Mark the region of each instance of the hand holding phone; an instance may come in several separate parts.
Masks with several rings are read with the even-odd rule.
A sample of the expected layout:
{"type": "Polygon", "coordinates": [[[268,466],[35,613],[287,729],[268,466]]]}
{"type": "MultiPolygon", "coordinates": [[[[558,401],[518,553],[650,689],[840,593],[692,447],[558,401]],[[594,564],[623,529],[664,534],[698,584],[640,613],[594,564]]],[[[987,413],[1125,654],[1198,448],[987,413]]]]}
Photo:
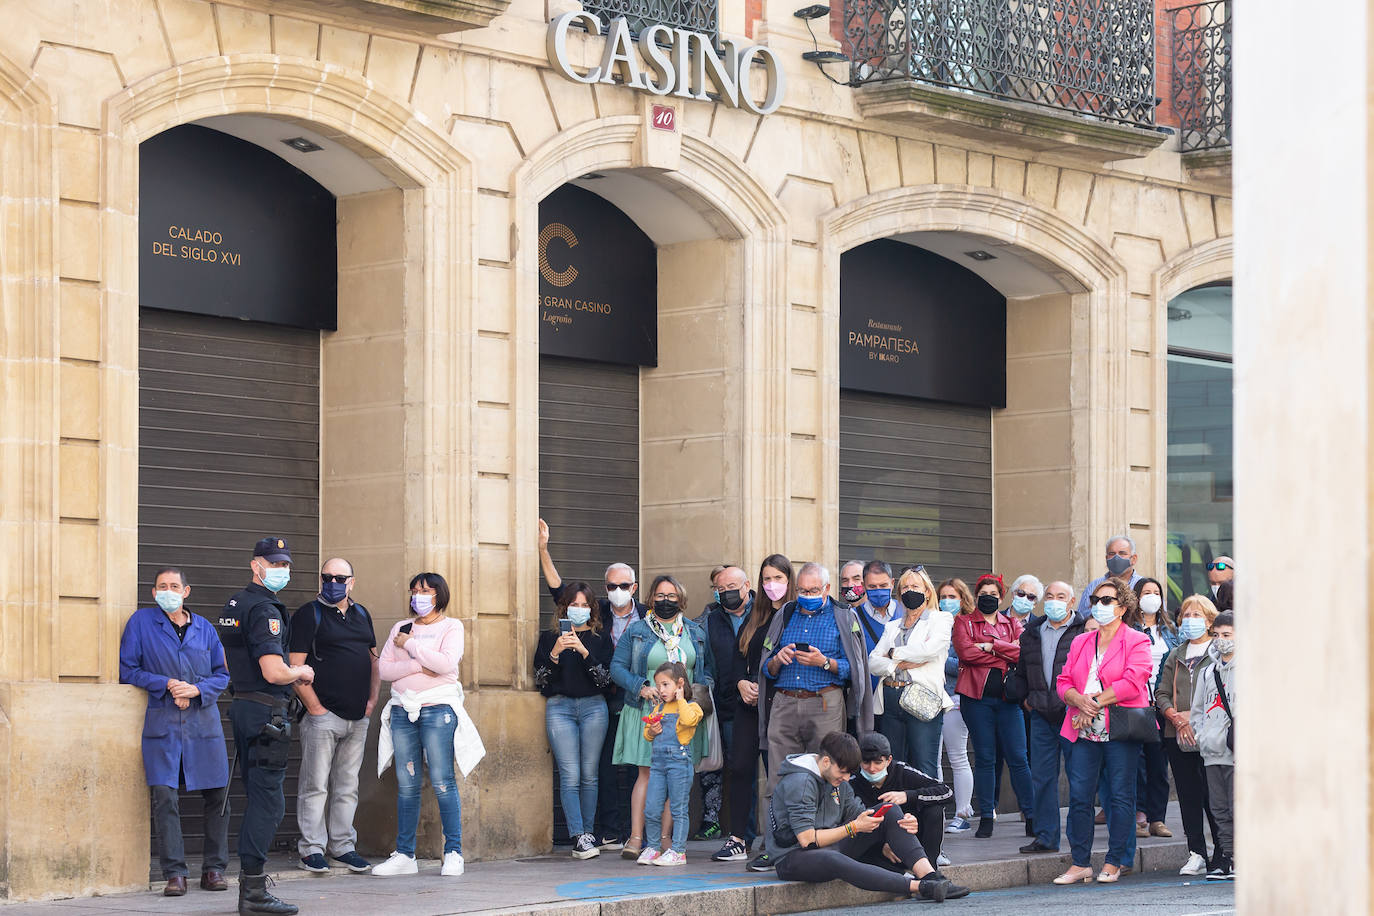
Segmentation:
{"type": "Polygon", "coordinates": [[[399,628],[399,633],[411,634],[413,626],[413,622],[409,622],[402,624],[399,628]]]}
{"type": "Polygon", "coordinates": [[[893,807],[893,803],[883,803],[871,813],[872,817],[880,819],[884,817],[888,810],[893,807]]]}
{"type": "Polygon", "coordinates": [[[567,635],[573,632],[573,624],[571,620],[565,617],[565,618],[560,619],[560,633],[563,635],[567,635]]]}
{"type": "Polygon", "coordinates": [[[798,642],[794,643],[794,653],[808,653],[812,650],[810,644],[805,642],[798,642]]]}

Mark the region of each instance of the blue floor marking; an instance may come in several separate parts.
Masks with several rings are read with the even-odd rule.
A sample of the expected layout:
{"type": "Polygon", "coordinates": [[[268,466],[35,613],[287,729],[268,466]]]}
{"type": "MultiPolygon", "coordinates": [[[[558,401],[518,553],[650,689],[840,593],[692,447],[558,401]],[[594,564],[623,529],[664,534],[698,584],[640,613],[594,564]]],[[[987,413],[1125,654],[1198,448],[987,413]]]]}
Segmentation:
{"type": "Polygon", "coordinates": [[[749,875],[725,874],[718,872],[664,874],[654,874],[630,877],[614,877],[565,883],[556,887],[555,893],[563,898],[578,899],[657,895],[722,888],[743,887],[780,883],[775,879],[755,878],[749,875]]]}

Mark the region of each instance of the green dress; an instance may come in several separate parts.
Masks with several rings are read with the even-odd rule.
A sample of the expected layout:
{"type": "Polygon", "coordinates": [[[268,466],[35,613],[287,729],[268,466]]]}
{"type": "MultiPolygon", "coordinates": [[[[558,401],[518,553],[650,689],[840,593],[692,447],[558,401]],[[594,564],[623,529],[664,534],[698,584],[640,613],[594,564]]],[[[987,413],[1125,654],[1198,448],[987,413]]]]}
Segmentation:
{"type": "MultiPolygon", "coordinates": [[[[652,753],[652,743],[644,738],[642,716],[647,715],[651,707],[636,708],[626,705],[622,710],[616,733],[613,754],[613,764],[649,767],[652,753]]],[[[689,683],[697,681],[694,669],[696,659],[695,648],[688,634],[684,632],[680,645],[689,683]]],[[[698,764],[707,749],[707,732],[704,721],[697,728],[693,737],[692,746],[693,765],[698,764]]],[[[656,641],[648,653],[646,672],[652,672],[667,660],[667,653],[662,641],[656,641]]]]}

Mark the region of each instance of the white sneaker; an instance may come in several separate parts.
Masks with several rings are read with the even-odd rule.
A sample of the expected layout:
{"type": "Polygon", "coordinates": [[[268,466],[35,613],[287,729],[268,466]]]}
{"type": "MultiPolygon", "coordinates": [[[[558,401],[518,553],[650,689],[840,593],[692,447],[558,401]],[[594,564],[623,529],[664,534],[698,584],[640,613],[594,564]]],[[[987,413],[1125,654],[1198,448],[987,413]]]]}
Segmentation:
{"type": "Polygon", "coordinates": [[[687,862],[685,853],[680,853],[670,849],[654,858],[652,864],[656,866],[672,867],[679,866],[685,866],[687,862]]]}
{"type": "Polygon", "coordinates": [[[1180,869],[1179,874],[1185,876],[1204,876],[1207,872],[1207,862],[1202,856],[1195,852],[1191,852],[1185,865],[1180,869]]]}
{"type": "Polygon", "coordinates": [[[950,866],[952,863],[943,851],[938,855],[936,863],[937,867],[950,866]]]}
{"type": "Polygon", "coordinates": [[[465,866],[463,856],[457,851],[444,853],[443,864],[441,870],[441,875],[446,876],[459,876],[463,875],[465,866]]]}
{"type": "Polygon", "coordinates": [[[402,854],[398,852],[393,852],[386,862],[376,865],[372,870],[372,874],[378,876],[392,876],[414,874],[418,874],[418,865],[415,857],[402,854]]]}
{"type": "Polygon", "coordinates": [[[652,865],[661,854],[658,848],[646,846],[641,852],[637,859],[637,865],[652,865]]]}

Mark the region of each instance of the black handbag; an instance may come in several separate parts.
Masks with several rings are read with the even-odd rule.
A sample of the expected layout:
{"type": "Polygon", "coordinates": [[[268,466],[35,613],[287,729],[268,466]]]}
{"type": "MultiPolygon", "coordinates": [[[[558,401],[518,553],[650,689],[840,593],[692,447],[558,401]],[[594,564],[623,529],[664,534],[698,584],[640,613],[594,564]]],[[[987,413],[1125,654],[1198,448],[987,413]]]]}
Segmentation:
{"type": "Polygon", "coordinates": [[[1127,741],[1156,744],[1161,741],[1158,723],[1153,707],[1124,707],[1113,705],[1108,708],[1108,736],[1110,741],[1127,741]]]}

